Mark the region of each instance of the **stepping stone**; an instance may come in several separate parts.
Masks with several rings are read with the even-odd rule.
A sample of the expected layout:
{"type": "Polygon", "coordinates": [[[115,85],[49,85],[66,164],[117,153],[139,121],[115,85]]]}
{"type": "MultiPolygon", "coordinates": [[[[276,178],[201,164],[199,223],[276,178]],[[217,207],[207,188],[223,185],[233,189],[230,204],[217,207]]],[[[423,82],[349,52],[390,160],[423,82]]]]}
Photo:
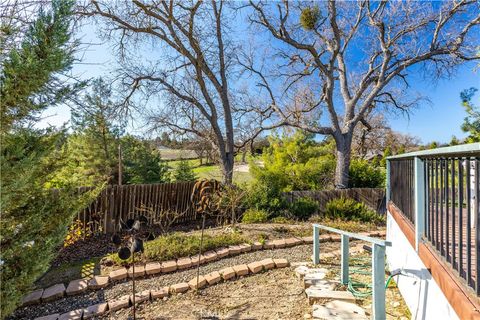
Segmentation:
{"type": "Polygon", "coordinates": [[[100,303],[87,307],[83,312],[83,319],[89,319],[98,316],[100,316],[106,313],[108,309],[108,303],[100,303]]]}
{"type": "Polygon", "coordinates": [[[69,296],[73,295],[78,294],[87,290],[88,286],[88,284],[87,280],[83,279],[77,279],[79,280],[75,280],[71,281],[67,287],[66,292],[67,295],[69,296]]]}
{"type": "Polygon", "coordinates": [[[145,274],[145,266],[143,265],[135,265],[135,273],[133,273],[133,269],[131,266],[128,270],[128,274],[129,278],[131,278],[136,277],[134,278],[143,277],[145,274]]]}
{"type": "Polygon", "coordinates": [[[303,266],[296,267],[294,271],[299,278],[303,278],[307,273],[309,269],[307,266],[301,265],[303,266]]]}
{"type": "Polygon", "coordinates": [[[289,263],[287,259],[273,259],[273,260],[275,264],[276,268],[284,268],[289,266],[289,263]]]}
{"type": "Polygon", "coordinates": [[[316,272],[312,273],[307,273],[304,277],[304,281],[315,280],[321,280],[325,278],[326,274],[327,273],[321,272],[316,272]]]}
{"type": "Polygon", "coordinates": [[[216,260],[218,258],[216,252],[214,251],[209,251],[204,254],[206,262],[210,262],[216,260]]]}
{"type": "Polygon", "coordinates": [[[218,258],[223,258],[229,255],[230,253],[229,248],[224,248],[216,250],[215,250],[217,254],[218,258]]]}
{"type": "Polygon", "coordinates": [[[180,270],[186,269],[192,266],[192,261],[190,257],[185,257],[187,258],[182,258],[177,261],[177,268],[180,270]]]}
{"type": "Polygon", "coordinates": [[[198,284],[197,281],[197,277],[192,278],[188,283],[189,287],[193,290],[201,289],[207,285],[207,282],[204,276],[200,275],[198,278],[198,284]]]}
{"type": "Polygon", "coordinates": [[[33,320],[57,320],[59,318],[60,314],[56,313],[58,314],[53,314],[45,316],[38,317],[33,320]]]}
{"type": "Polygon", "coordinates": [[[65,288],[64,284],[56,284],[44,290],[42,297],[42,301],[48,302],[64,296],[65,292],[65,288]]]}
{"type": "Polygon", "coordinates": [[[172,272],[176,270],[177,270],[177,265],[176,261],[171,260],[171,261],[162,262],[161,267],[161,272],[163,273],[167,273],[172,272]]]}
{"type": "Polygon", "coordinates": [[[317,289],[330,291],[334,290],[336,286],[338,283],[337,282],[319,279],[310,279],[304,281],[304,288],[306,289],[310,287],[317,289]]]}
{"type": "Polygon", "coordinates": [[[275,268],[275,264],[273,260],[274,259],[269,258],[267,259],[261,260],[260,262],[263,266],[266,269],[264,270],[269,270],[275,268]]]}
{"type": "Polygon", "coordinates": [[[61,314],[58,319],[59,320],[78,320],[82,319],[83,311],[83,309],[78,309],[65,313],[61,314]]]}
{"type": "Polygon", "coordinates": [[[227,267],[219,271],[219,272],[224,280],[228,280],[235,277],[236,275],[236,274],[235,270],[231,267],[227,267]]]}
{"type": "Polygon", "coordinates": [[[218,271],[214,271],[214,272],[208,274],[204,276],[205,279],[209,285],[212,285],[217,283],[221,281],[222,278],[219,272],[218,271]]]}
{"type": "Polygon", "coordinates": [[[257,261],[255,262],[249,263],[247,266],[250,271],[250,272],[254,273],[258,273],[262,271],[263,269],[263,264],[261,262],[257,261]]]}
{"type": "Polygon", "coordinates": [[[183,293],[189,290],[189,284],[185,282],[181,282],[183,283],[178,283],[171,286],[170,287],[170,291],[173,293],[183,293]]]}
{"type": "Polygon", "coordinates": [[[242,248],[238,245],[234,245],[236,246],[229,246],[229,251],[231,255],[238,254],[242,252],[242,248]]]}
{"type": "Polygon", "coordinates": [[[147,263],[145,267],[145,272],[147,275],[151,275],[160,273],[161,271],[161,264],[158,262],[149,262],[151,263],[147,263]]]}
{"type": "Polygon", "coordinates": [[[168,296],[169,294],[169,287],[164,287],[158,290],[151,290],[151,295],[152,299],[163,298],[168,296]]]}
{"type": "Polygon", "coordinates": [[[25,296],[22,301],[22,305],[25,306],[40,303],[44,290],[45,289],[40,289],[32,292],[25,296]]]}
{"type": "Polygon", "coordinates": [[[365,311],[359,306],[353,303],[346,302],[344,301],[335,300],[328,302],[324,305],[313,305],[313,318],[318,319],[330,319],[353,320],[366,320],[369,318],[365,315],[365,311]]]}
{"type": "Polygon", "coordinates": [[[248,274],[249,272],[249,270],[246,264],[240,264],[242,265],[237,265],[232,267],[235,272],[236,275],[239,276],[243,276],[248,274]]]}
{"type": "Polygon", "coordinates": [[[258,242],[254,242],[251,247],[253,248],[251,249],[255,251],[257,250],[261,250],[263,249],[263,245],[262,243],[257,241],[258,242]]]}
{"type": "Polygon", "coordinates": [[[127,278],[128,274],[128,272],[126,268],[120,268],[122,269],[115,270],[109,273],[109,276],[111,280],[115,281],[119,281],[127,278]]]}
{"type": "Polygon", "coordinates": [[[355,302],[355,298],[351,292],[347,291],[331,291],[319,289],[317,289],[314,287],[310,287],[305,290],[305,294],[306,293],[309,300],[309,303],[312,305],[317,301],[325,299],[340,300],[351,302],[355,302]]]}
{"type": "Polygon", "coordinates": [[[123,296],[115,300],[111,301],[108,302],[108,308],[110,312],[111,313],[121,309],[129,307],[130,303],[130,298],[127,294],[126,296],[123,296]]]}
{"type": "Polygon", "coordinates": [[[252,250],[252,246],[249,244],[242,244],[239,246],[241,249],[241,251],[242,253],[251,251],[252,250]]]}
{"type": "MultiPolygon", "coordinates": [[[[150,300],[150,290],[146,290],[135,294],[135,303],[137,304],[145,301],[150,300]]],[[[132,303],[133,303],[133,295],[130,295],[129,298],[132,303]]]]}
{"type": "Polygon", "coordinates": [[[109,277],[107,276],[96,276],[90,280],[88,284],[88,288],[94,290],[104,288],[108,286],[109,282],[109,277]]]}

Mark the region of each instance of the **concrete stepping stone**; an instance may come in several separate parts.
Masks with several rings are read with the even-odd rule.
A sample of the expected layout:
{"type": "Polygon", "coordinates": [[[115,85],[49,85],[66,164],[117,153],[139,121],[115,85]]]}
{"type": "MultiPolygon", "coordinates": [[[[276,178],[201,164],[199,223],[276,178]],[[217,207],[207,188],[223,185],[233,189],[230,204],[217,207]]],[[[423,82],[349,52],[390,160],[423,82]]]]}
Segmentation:
{"type": "Polygon", "coordinates": [[[365,311],[359,306],[354,303],[347,302],[338,300],[335,300],[328,302],[324,305],[314,305],[313,308],[313,315],[312,313],[314,319],[327,319],[350,320],[366,320],[369,318],[365,315],[365,311]]]}
{"type": "Polygon", "coordinates": [[[71,281],[67,287],[66,292],[67,295],[69,296],[78,294],[87,290],[88,286],[88,284],[87,280],[83,279],[77,279],[79,280],[75,280],[71,281]]]}
{"type": "Polygon", "coordinates": [[[209,251],[204,254],[206,262],[211,262],[217,260],[218,257],[215,251],[209,251]]]}
{"type": "Polygon", "coordinates": [[[243,244],[239,245],[240,248],[242,253],[251,251],[252,250],[252,246],[249,244],[243,244]]]}
{"type": "Polygon", "coordinates": [[[264,246],[263,244],[263,249],[267,249],[266,250],[270,249],[274,249],[275,247],[274,242],[272,241],[265,241],[264,246]]]}
{"type": "Polygon", "coordinates": [[[120,268],[122,269],[115,270],[109,273],[109,276],[111,280],[115,281],[119,281],[127,278],[128,274],[128,272],[126,268],[120,268]]]}
{"type": "Polygon", "coordinates": [[[303,277],[304,281],[311,280],[321,280],[325,278],[326,274],[327,273],[321,272],[316,272],[312,273],[308,273],[303,277]]]}
{"type": "Polygon", "coordinates": [[[302,265],[300,266],[299,266],[294,270],[298,277],[301,278],[305,277],[308,274],[321,273],[325,274],[329,272],[327,269],[323,268],[310,268],[306,266],[302,265]]]}
{"type": "MultiPolygon", "coordinates": [[[[147,263],[145,267],[145,271],[146,275],[150,275],[157,274],[161,272],[161,264],[158,262],[149,262],[151,263],[147,263]]],[[[111,274],[110,275],[111,277],[111,274]]]]}
{"type": "Polygon", "coordinates": [[[312,306],[317,301],[325,299],[340,300],[351,302],[355,302],[355,298],[351,292],[347,291],[333,291],[318,289],[314,287],[310,287],[305,290],[305,292],[309,300],[309,302],[312,306]]]}
{"type": "Polygon", "coordinates": [[[331,281],[327,280],[317,279],[309,279],[304,281],[304,288],[306,289],[310,287],[314,287],[314,288],[323,290],[327,290],[331,291],[334,290],[338,282],[331,281]]]}
{"type": "MultiPolygon", "coordinates": [[[[193,266],[197,266],[199,260],[199,256],[197,255],[195,255],[191,257],[192,263],[193,266]]],[[[206,259],[207,258],[203,255],[201,255],[200,258],[200,264],[203,264],[207,262],[206,259]]]]}
{"type": "Polygon", "coordinates": [[[83,311],[83,309],[79,309],[64,313],[59,316],[58,320],[78,320],[82,319],[83,311]]]}
{"type": "Polygon", "coordinates": [[[285,248],[287,246],[286,241],[285,239],[280,239],[276,240],[273,240],[272,243],[275,249],[285,248]]]}
{"type": "Polygon", "coordinates": [[[25,306],[40,303],[44,290],[45,289],[40,289],[32,292],[25,296],[22,301],[22,305],[25,306]]]}
{"type": "Polygon", "coordinates": [[[242,248],[238,245],[233,245],[235,246],[231,246],[227,247],[229,248],[229,253],[233,255],[238,254],[240,254],[242,252],[242,248]]]}
{"type": "Polygon", "coordinates": [[[302,239],[294,238],[287,238],[289,239],[285,239],[285,243],[286,247],[293,247],[298,245],[303,244],[303,243],[302,239]]]}
{"type": "Polygon", "coordinates": [[[106,313],[108,309],[108,303],[100,303],[87,307],[83,312],[83,319],[89,319],[95,317],[100,316],[106,313]]]}
{"type": "Polygon", "coordinates": [[[42,297],[42,301],[48,302],[64,296],[65,292],[65,288],[64,284],[56,284],[44,290],[42,297]]]}

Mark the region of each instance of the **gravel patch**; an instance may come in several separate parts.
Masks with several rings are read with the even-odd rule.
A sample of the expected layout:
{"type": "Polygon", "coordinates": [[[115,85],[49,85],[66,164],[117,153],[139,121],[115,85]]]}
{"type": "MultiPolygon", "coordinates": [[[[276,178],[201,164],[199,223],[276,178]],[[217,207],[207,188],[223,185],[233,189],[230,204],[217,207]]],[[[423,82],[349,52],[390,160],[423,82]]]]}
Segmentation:
{"type": "MultiPolygon", "coordinates": [[[[88,292],[83,294],[65,298],[49,303],[44,303],[39,305],[26,307],[17,309],[14,314],[6,319],[29,319],[54,313],[62,313],[80,308],[83,308],[94,304],[126,295],[131,293],[131,281],[125,281],[101,290],[88,292]]],[[[246,253],[205,264],[200,266],[200,274],[206,274],[230,266],[247,263],[268,258],[284,258],[292,262],[297,261],[308,261],[311,255],[312,245],[302,245],[290,248],[270,250],[264,250],[246,253]]],[[[136,288],[137,292],[149,289],[155,289],[181,282],[189,281],[196,276],[196,268],[163,275],[147,277],[136,281],[136,288]]],[[[321,250],[324,252],[338,249],[339,243],[323,243],[321,250]]]]}

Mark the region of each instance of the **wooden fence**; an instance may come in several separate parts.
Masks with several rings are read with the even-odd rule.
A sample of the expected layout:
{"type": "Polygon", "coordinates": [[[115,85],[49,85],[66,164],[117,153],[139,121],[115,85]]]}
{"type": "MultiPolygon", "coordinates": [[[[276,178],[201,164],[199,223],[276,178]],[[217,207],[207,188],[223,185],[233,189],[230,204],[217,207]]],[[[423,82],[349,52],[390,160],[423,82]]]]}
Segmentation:
{"type": "MultiPolygon", "coordinates": [[[[94,233],[112,233],[118,230],[119,220],[126,220],[140,214],[145,215],[151,224],[157,224],[162,222],[160,220],[165,218],[164,212],[174,212],[180,215],[176,223],[186,222],[195,220],[197,216],[190,199],[195,182],[183,182],[179,183],[150,184],[134,185],[124,185],[120,186],[116,185],[107,186],[90,205],[77,214],[77,219],[83,223],[85,227],[89,227],[94,233]]],[[[80,192],[85,192],[89,188],[80,188],[80,192]]]]}
{"type": "Polygon", "coordinates": [[[299,198],[307,197],[316,200],[319,205],[319,211],[324,213],[326,204],[331,200],[342,197],[346,198],[350,198],[364,203],[379,214],[385,214],[386,210],[385,189],[381,188],[352,188],[350,189],[327,190],[317,191],[296,191],[286,192],[285,195],[287,201],[291,202],[299,198]]]}

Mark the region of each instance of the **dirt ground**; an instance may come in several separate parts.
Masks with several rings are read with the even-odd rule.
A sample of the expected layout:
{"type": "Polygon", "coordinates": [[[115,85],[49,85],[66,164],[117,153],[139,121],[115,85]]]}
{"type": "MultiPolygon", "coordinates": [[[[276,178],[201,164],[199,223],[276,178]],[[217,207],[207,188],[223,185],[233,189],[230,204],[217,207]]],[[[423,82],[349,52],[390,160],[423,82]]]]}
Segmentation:
{"type": "MultiPolygon", "coordinates": [[[[204,319],[281,319],[287,320],[304,318],[304,314],[310,310],[301,282],[295,275],[292,268],[271,270],[271,271],[256,275],[250,276],[233,281],[226,282],[201,290],[197,293],[191,291],[185,294],[174,296],[164,300],[158,300],[139,305],[137,312],[137,319],[177,320],[204,319]]],[[[102,319],[128,319],[132,314],[132,310],[121,310],[114,314],[105,317],[102,319]]]]}

